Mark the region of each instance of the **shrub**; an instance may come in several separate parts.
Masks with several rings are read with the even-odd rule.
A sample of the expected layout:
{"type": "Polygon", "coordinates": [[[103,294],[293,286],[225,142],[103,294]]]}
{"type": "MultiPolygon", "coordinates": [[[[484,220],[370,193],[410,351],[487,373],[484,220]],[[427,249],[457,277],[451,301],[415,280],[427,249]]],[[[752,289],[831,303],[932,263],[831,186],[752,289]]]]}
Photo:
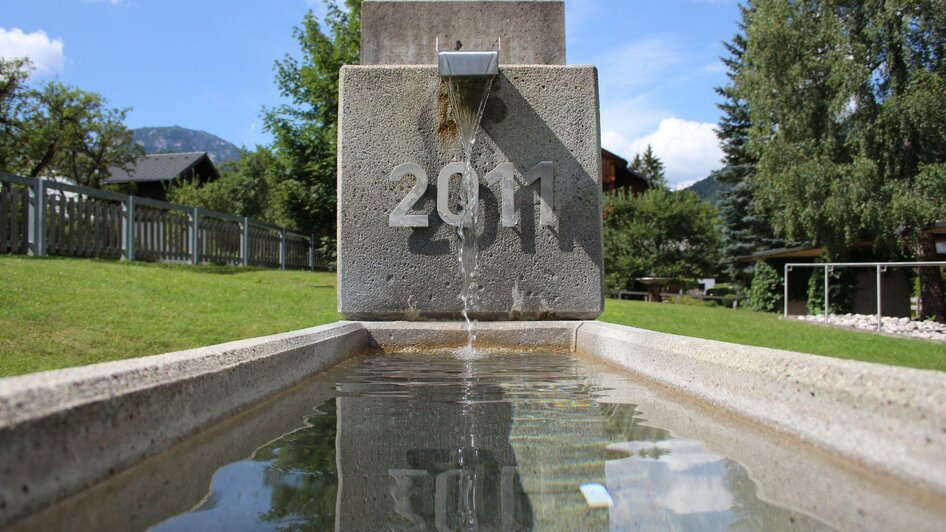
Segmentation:
{"type": "Polygon", "coordinates": [[[675,279],[697,278],[712,274],[718,262],[718,252],[720,243],[718,214],[714,208],[690,191],[671,191],[659,188],[653,188],[638,196],[622,192],[608,194],[605,198],[603,229],[604,235],[604,262],[607,286],[611,289],[632,289],[637,278],[648,276],[668,277],[675,279]]]}
{"type": "Polygon", "coordinates": [[[748,295],[747,308],[758,311],[773,312],[778,311],[782,304],[783,294],[783,281],[776,270],[764,262],[758,261],[755,265],[748,295]]]}
{"type": "MultiPolygon", "coordinates": [[[[856,273],[853,268],[836,268],[831,272],[829,281],[830,299],[830,313],[840,314],[852,311],[854,306],[854,297],[857,287],[856,273]]],[[[824,312],[824,282],[823,269],[814,269],[808,283],[807,304],[807,310],[809,314],[820,314],[824,312]]]]}
{"type": "Polygon", "coordinates": [[[335,237],[326,235],[320,238],[318,242],[317,252],[322,259],[326,262],[326,266],[329,271],[336,271],[337,261],[337,241],[335,237]]]}

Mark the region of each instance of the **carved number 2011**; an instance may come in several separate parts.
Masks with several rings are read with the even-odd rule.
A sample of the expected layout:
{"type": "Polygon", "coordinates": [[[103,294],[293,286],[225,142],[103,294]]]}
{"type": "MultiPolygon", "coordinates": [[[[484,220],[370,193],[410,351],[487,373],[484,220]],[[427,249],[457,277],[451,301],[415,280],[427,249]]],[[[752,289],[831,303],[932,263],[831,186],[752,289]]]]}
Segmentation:
{"type": "MultiPolygon", "coordinates": [[[[415,185],[389,215],[389,227],[428,227],[428,216],[421,214],[408,214],[409,210],[420,200],[429,185],[428,176],[421,166],[414,163],[405,163],[396,167],[389,176],[389,180],[397,182],[408,176],[414,176],[416,180],[415,185]]],[[[539,163],[522,176],[527,186],[540,179],[540,225],[549,226],[553,224],[554,172],[553,162],[544,161],[539,163]]],[[[502,202],[501,213],[501,222],[503,227],[515,227],[514,184],[515,165],[507,162],[501,164],[485,176],[487,183],[491,184],[500,181],[502,202]]],[[[448,203],[450,178],[464,172],[464,163],[454,162],[444,167],[438,176],[437,211],[445,223],[455,226],[459,225],[460,216],[450,211],[448,203]]],[[[479,180],[474,170],[472,178],[479,180]]]]}

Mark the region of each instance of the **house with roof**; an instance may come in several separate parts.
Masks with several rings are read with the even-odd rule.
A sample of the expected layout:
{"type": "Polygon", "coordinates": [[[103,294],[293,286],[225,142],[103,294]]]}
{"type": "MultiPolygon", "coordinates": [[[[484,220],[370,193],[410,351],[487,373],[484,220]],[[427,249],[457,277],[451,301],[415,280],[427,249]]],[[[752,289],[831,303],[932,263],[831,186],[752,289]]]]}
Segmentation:
{"type": "Polygon", "coordinates": [[[184,152],[180,153],[152,154],[139,157],[127,170],[117,167],[109,167],[110,176],[102,181],[102,184],[133,184],[137,187],[134,195],[167,202],[167,190],[176,184],[192,180],[196,180],[203,184],[219,179],[219,173],[206,152],[184,152]]]}
{"type": "Polygon", "coordinates": [[[602,149],[602,186],[603,192],[613,192],[617,190],[623,190],[629,192],[635,196],[640,195],[650,187],[649,180],[631,169],[627,160],[605,149],[602,149]]]}

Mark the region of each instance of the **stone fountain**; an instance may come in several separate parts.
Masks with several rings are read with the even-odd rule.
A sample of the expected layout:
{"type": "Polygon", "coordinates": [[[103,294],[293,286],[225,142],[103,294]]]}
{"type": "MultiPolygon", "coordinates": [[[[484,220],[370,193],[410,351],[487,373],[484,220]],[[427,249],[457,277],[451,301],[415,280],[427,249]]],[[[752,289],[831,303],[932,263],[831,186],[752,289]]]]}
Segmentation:
{"type": "MultiPolygon", "coordinates": [[[[338,157],[338,309],[349,321],[196,349],[0,380],[0,525],[32,529],[139,529],[186,510],[203,497],[216,468],[249,456],[259,445],[297,429],[303,415],[312,415],[312,398],[303,393],[286,408],[272,402],[299,393],[301,383],[343,361],[367,353],[454,350],[472,337],[460,317],[484,320],[478,327],[481,343],[510,351],[537,350],[552,356],[580,355],[601,360],[658,386],[673,398],[657,401],[647,393],[627,395],[643,402],[649,420],[739,459],[753,475],[764,498],[819,518],[834,528],[940,530],[946,517],[946,378],[943,374],[697,339],[592,321],[603,307],[599,113],[596,68],[565,65],[564,8],[562,0],[364,0],[362,15],[362,64],[341,69],[338,157]],[[474,78],[488,89],[477,139],[466,154],[460,104],[476,98],[457,98],[457,78],[474,78]]],[[[501,504],[518,486],[502,422],[496,447],[476,441],[457,448],[438,478],[459,483],[461,468],[475,470],[483,448],[496,459],[502,527],[516,511],[501,504]]],[[[465,393],[443,404],[457,413],[427,422],[433,435],[420,431],[399,443],[409,448],[450,447],[474,432],[454,418],[478,420],[468,409],[495,410],[496,405],[465,393]]],[[[364,455],[339,453],[341,474],[365,477],[365,469],[387,467],[399,450],[390,446],[364,455]]],[[[384,505],[399,497],[417,471],[399,468],[368,487],[384,505]]],[[[389,426],[353,424],[367,432],[340,434],[339,441],[377,441],[389,426]]],[[[352,516],[366,517],[364,492],[345,498],[344,483],[336,504],[358,503],[352,516]]],[[[626,384],[602,381],[594,387],[605,396],[629,394],[626,384]]],[[[351,410],[343,398],[336,413],[360,421],[368,410],[351,410]]],[[[336,527],[361,528],[358,523],[338,520],[336,527]]],[[[404,506],[386,508],[403,516],[404,506]]],[[[478,501],[475,489],[463,500],[478,501]]]]}
{"type": "Polygon", "coordinates": [[[338,309],[346,318],[368,320],[450,320],[462,318],[464,307],[459,296],[465,282],[457,263],[461,245],[456,227],[463,203],[460,194],[465,159],[451,107],[448,81],[450,60],[463,60],[474,51],[498,55],[499,71],[493,80],[471,159],[472,177],[478,188],[476,220],[476,302],[468,310],[471,318],[488,320],[594,319],[602,312],[603,300],[599,110],[596,68],[592,66],[565,66],[564,9],[562,1],[422,1],[366,0],[362,14],[362,65],[342,68],[339,110],[338,181],[338,309]]]}

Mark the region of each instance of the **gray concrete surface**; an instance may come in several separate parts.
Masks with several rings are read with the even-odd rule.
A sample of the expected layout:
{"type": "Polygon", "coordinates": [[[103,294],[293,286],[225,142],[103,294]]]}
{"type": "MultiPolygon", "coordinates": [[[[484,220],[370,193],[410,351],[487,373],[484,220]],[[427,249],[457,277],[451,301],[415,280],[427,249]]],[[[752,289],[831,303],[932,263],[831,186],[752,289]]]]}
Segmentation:
{"type": "MultiPolygon", "coordinates": [[[[512,345],[518,350],[569,351],[574,351],[575,333],[579,322],[560,321],[522,322],[500,322],[478,323],[475,328],[477,349],[508,350],[512,345]]],[[[418,322],[397,321],[393,322],[364,322],[364,326],[370,331],[368,338],[369,346],[373,349],[389,352],[416,351],[443,349],[450,349],[466,345],[467,339],[467,331],[464,322],[418,322]]]]}
{"type": "MultiPolygon", "coordinates": [[[[880,531],[902,530],[919,531],[939,531],[946,520],[946,509],[942,497],[878,475],[869,469],[854,467],[846,460],[838,459],[830,453],[816,452],[792,435],[772,430],[716,408],[694,397],[632,375],[622,378],[602,372],[592,382],[600,391],[598,400],[604,403],[636,404],[644,425],[668,430],[674,437],[702,442],[708,450],[738,462],[750,475],[759,498],[816,518],[839,530],[880,531]]],[[[796,522],[784,524],[786,529],[805,530],[805,526],[796,522]]],[[[729,489],[739,489],[734,483],[729,489]]],[[[701,500],[694,493],[692,499],[701,500]]]]}
{"type": "Polygon", "coordinates": [[[898,478],[916,487],[946,495],[946,373],[889,366],[692,338],[597,322],[585,322],[577,330],[576,351],[601,358],[660,384],[677,390],[722,411],[730,412],[876,471],[898,478]]]}
{"type": "MultiPolygon", "coordinates": [[[[480,305],[472,316],[488,320],[594,319],[603,309],[599,118],[596,69],[590,67],[531,66],[502,68],[488,103],[472,161],[480,178],[479,255],[480,305]],[[554,214],[551,227],[540,225],[540,184],[524,185],[522,176],[542,160],[554,163],[554,214]],[[515,227],[503,227],[500,221],[501,191],[499,182],[487,186],[486,174],[507,161],[515,165],[515,227]]],[[[435,67],[344,67],[341,74],[339,133],[338,309],[347,319],[459,319],[461,311],[457,229],[442,222],[436,206],[438,176],[447,163],[463,160],[447,115],[447,98],[435,67]],[[389,227],[389,215],[416,183],[411,176],[394,183],[387,178],[394,168],[404,163],[416,163],[425,171],[430,185],[411,213],[428,215],[428,227],[389,227]]],[[[455,198],[459,176],[454,176],[451,196],[455,198]]]]}
{"type": "Polygon", "coordinates": [[[563,0],[494,0],[490,1],[440,0],[367,0],[363,4],[361,18],[362,26],[361,63],[367,65],[386,64],[391,65],[436,64],[436,41],[439,37],[441,50],[454,50],[459,45],[462,50],[494,50],[498,39],[501,39],[500,65],[521,64],[564,64],[566,60],[565,47],[564,4],[563,0]]]}
{"type": "Polygon", "coordinates": [[[326,326],[168,354],[0,379],[0,525],[87,487],[162,450],[190,435],[365,349],[366,333],[360,325],[341,322],[326,326]]]}
{"type": "MultiPolygon", "coordinates": [[[[478,343],[484,348],[547,349],[597,358],[658,385],[680,403],[643,405],[657,423],[682,437],[691,437],[745,464],[769,499],[815,515],[849,494],[851,511],[838,513],[834,524],[843,528],[879,528],[897,520],[899,511],[910,505],[920,508],[898,522],[918,531],[944,514],[946,491],[946,373],[908,369],[690,338],[595,322],[545,322],[479,323],[478,343]],[[821,467],[841,468],[832,478],[818,474],[821,467]],[[740,428],[755,435],[744,439],[730,432],[740,428]],[[778,459],[779,468],[765,464],[778,459]],[[799,471],[805,461],[814,465],[799,471]]],[[[466,344],[462,323],[341,322],[306,330],[180,352],[10,378],[0,381],[0,526],[75,493],[136,464],[205,429],[240,412],[262,434],[277,433],[289,424],[284,415],[267,421],[263,400],[351,356],[368,351],[456,347],[466,344]]],[[[150,487],[140,485],[118,501],[148,501],[150,487]]],[[[629,390],[601,381],[602,398],[629,390]]],[[[223,457],[247,450],[235,444],[219,451],[223,457]]],[[[155,479],[161,479],[161,465],[151,465],[155,479]]],[[[71,503],[71,511],[81,514],[81,503],[71,503]]],[[[190,495],[200,486],[187,482],[190,495]]],[[[201,476],[212,472],[203,466],[201,476]]]]}

